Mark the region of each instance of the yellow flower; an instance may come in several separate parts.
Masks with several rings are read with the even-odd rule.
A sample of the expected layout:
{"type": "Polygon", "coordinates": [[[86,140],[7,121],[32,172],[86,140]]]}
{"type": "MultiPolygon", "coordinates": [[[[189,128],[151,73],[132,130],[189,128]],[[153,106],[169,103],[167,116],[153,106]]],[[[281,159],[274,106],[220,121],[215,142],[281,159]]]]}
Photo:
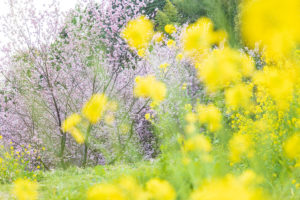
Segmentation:
{"type": "Polygon", "coordinates": [[[14,195],[15,195],[18,200],[36,200],[38,197],[38,191],[37,193],[38,186],[36,182],[33,182],[29,180],[21,179],[19,179],[14,182],[13,191],[12,191],[14,195]]]}
{"type": "Polygon", "coordinates": [[[168,66],[170,66],[170,64],[168,63],[164,63],[160,65],[159,64],[159,68],[163,69],[164,73],[166,71],[168,66]]]}
{"type": "MultiPolygon", "coordinates": [[[[84,138],[82,134],[78,128],[76,127],[81,121],[81,116],[79,114],[75,113],[71,115],[66,119],[65,120],[62,125],[62,130],[71,134],[76,141],[77,143],[82,144],[84,142],[84,138]]],[[[43,148],[44,150],[44,147],[43,148]]]]}
{"type": "Polygon", "coordinates": [[[174,40],[170,39],[167,41],[167,45],[170,49],[171,48],[176,46],[176,42],[174,40]]]}
{"type": "Polygon", "coordinates": [[[148,75],[149,76],[141,77],[136,77],[136,84],[134,88],[134,95],[137,97],[143,97],[145,98],[150,97],[154,102],[158,103],[164,100],[164,99],[166,95],[166,86],[161,82],[156,80],[154,76],[148,75]]]}
{"type": "Polygon", "coordinates": [[[181,61],[183,59],[183,55],[184,54],[181,53],[177,54],[176,59],[177,61],[181,61]]]}
{"type": "Polygon", "coordinates": [[[207,125],[209,131],[213,132],[217,131],[221,128],[221,124],[222,116],[220,111],[218,108],[211,104],[207,105],[198,105],[197,110],[198,114],[198,118],[199,122],[207,125]]]}
{"type": "Polygon", "coordinates": [[[231,140],[229,141],[230,157],[231,162],[235,163],[241,161],[242,156],[247,156],[248,158],[252,156],[253,155],[253,151],[252,148],[253,144],[252,140],[250,136],[246,134],[235,134],[231,140]]]}
{"type": "Polygon", "coordinates": [[[255,181],[256,177],[254,173],[248,173],[247,171],[245,175],[245,173],[238,177],[234,177],[233,175],[228,175],[221,179],[215,179],[208,181],[201,187],[193,192],[192,193],[190,199],[193,200],[265,200],[266,198],[259,189],[257,189],[252,186],[255,181]]]}
{"type": "Polygon", "coordinates": [[[266,66],[263,70],[256,73],[254,77],[254,83],[256,83],[259,87],[259,89],[264,89],[272,98],[276,103],[280,109],[284,109],[288,108],[293,96],[294,87],[293,78],[293,73],[290,71],[283,69],[277,69],[276,67],[272,67],[266,66]]]}
{"type": "Polygon", "coordinates": [[[153,198],[153,199],[158,200],[173,200],[176,198],[176,194],[174,190],[170,184],[167,181],[159,179],[160,178],[153,178],[146,183],[146,188],[147,190],[153,198]]]}
{"type": "Polygon", "coordinates": [[[300,133],[299,133],[294,134],[294,135],[287,139],[283,145],[284,152],[285,152],[288,158],[293,159],[300,159],[300,133]]]}
{"type": "Polygon", "coordinates": [[[75,140],[78,144],[83,144],[83,143],[85,139],[83,135],[79,129],[78,128],[74,128],[70,130],[70,133],[75,140]]]}
{"type": "Polygon", "coordinates": [[[220,89],[222,89],[229,86],[231,83],[240,82],[243,76],[249,77],[253,73],[254,69],[254,62],[248,57],[239,53],[238,51],[228,48],[222,49],[217,49],[210,53],[206,59],[202,62],[200,66],[197,67],[199,79],[203,81],[205,85],[209,92],[215,92],[220,89]]]}
{"type": "Polygon", "coordinates": [[[197,134],[197,135],[193,137],[188,139],[188,140],[184,142],[184,144],[183,148],[185,152],[193,151],[197,150],[205,152],[210,152],[212,148],[211,145],[210,141],[203,135],[197,134]]]}
{"type": "Polygon", "coordinates": [[[166,32],[166,33],[171,34],[177,31],[174,25],[170,24],[169,24],[164,27],[164,28],[166,32]]]}
{"type": "Polygon", "coordinates": [[[121,35],[127,42],[129,46],[138,50],[139,49],[147,48],[154,34],[153,27],[153,23],[148,19],[144,16],[141,16],[136,19],[129,21],[125,28],[122,30],[121,35]]]}
{"type": "Polygon", "coordinates": [[[145,115],[145,119],[149,121],[151,117],[150,113],[146,113],[145,115]]]}
{"type": "Polygon", "coordinates": [[[118,182],[119,187],[123,189],[125,191],[126,195],[126,199],[141,200],[149,200],[149,195],[146,191],[145,193],[144,189],[137,183],[136,179],[130,176],[125,176],[121,178],[120,179],[118,182]]]}
{"type": "Polygon", "coordinates": [[[186,111],[191,111],[192,109],[192,105],[190,104],[186,104],[185,103],[184,108],[186,111]]]}
{"type": "Polygon", "coordinates": [[[252,90],[251,86],[243,84],[239,84],[234,86],[233,87],[228,89],[225,91],[225,95],[226,105],[231,108],[235,110],[241,107],[243,108],[247,108],[248,107],[250,103],[250,99],[252,95],[252,90]]]}
{"type": "Polygon", "coordinates": [[[140,48],[142,49],[138,49],[137,54],[141,57],[145,57],[146,56],[146,52],[144,48],[140,48]]]}
{"type": "Polygon", "coordinates": [[[195,123],[197,119],[197,117],[195,113],[191,112],[190,112],[185,115],[185,120],[190,123],[195,123]]]}
{"type": "Polygon", "coordinates": [[[300,18],[299,10],[300,8],[300,4],[299,0],[288,0],[284,1],[280,0],[249,0],[242,4],[241,21],[241,28],[244,39],[251,47],[255,47],[256,43],[260,42],[262,50],[264,47],[264,53],[268,59],[278,59],[285,58],[284,56],[289,54],[296,44],[300,42],[300,28],[299,24],[300,18]]]}
{"type": "Polygon", "coordinates": [[[163,41],[164,37],[163,33],[159,32],[155,33],[154,37],[153,35],[154,41],[158,43],[163,41]]]}
{"type": "Polygon", "coordinates": [[[164,63],[160,65],[159,68],[164,69],[165,69],[171,64],[167,63],[164,63]]]}
{"type": "Polygon", "coordinates": [[[99,184],[90,188],[87,193],[87,200],[125,200],[124,196],[122,192],[119,188],[114,185],[110,184],[99,184]]]}
{"type": "Polygon", "coordinates": [[[183,83],[183,84],[181,88],[182,90],[186,90],[187,88],[187,83],[183,83]]]}
{"type": "Polygon", "coordinates": [[[82,109],[82,112],[85,117],[91,122],[89,123],[95,124],[101,119],[102,115],[102,114],[105,110],[105,107],[107,103],[107,97],[103,94],[94,94],[88,102],[86,102],[86,103],[82,109]]]}
{"type": "Polygon", "coordinates": [[[188,123],[185,127],[185,132],[189,134],[191,134],[195,132],[196,131],[196,127],[194,123],[188,123]]]}
{"type": "Polygon", "coordinates": [[[210,49],[212,45],[218,42],[217,40],[225,40],[225,35],[224,38],[220,38],[221,34],[218,33],[213,31],[213,24],[210,19],[203,17],[205,18],[200,18],[196,23],[189,25],[183,33],[182,36],[183,48],[184,52],[192,58],[197,62],[198,61],[202,58],[201,56],[206,53],[210,49]]]}
{"type": "Polygon", "coordinates": [[[1,136],[0,134],[0,141],[3,137],[2,134],[1,136]]]}
{"type": "Polygon", "coordinates": [[[62,130],[65,132],[69,132],[76,126],[81,122],[81,116],[79,114],[75,113],[69,116],[69,117],[65,119],[62,125],[62,130]]]}

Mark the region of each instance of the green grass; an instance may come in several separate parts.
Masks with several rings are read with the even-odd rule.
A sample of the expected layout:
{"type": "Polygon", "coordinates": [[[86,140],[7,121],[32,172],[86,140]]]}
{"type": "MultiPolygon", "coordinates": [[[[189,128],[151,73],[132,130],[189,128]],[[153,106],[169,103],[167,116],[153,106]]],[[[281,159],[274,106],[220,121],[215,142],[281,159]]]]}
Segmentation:
{"type": "MultiPolygon", "coordinates": [[[[77,200],[86,199],[86,193],[89,187],[97,183],[113,180],[123,175],[132,174],[138,173],[146,168],[151,172],[152,165],[146,162],[133,165],[124,165],[102,166],[97,166],[93,168],[85,168],[85,169],[73,167],[66,170],[59,170],[40,172],[37,177],[38,181],[39,189],[39,199],[44,200],[77,200]]],[[[7,184],[5,185],[0,185],[0,200],[14,199],[11,193],[12,188],[14,184],[7,184]]]]}

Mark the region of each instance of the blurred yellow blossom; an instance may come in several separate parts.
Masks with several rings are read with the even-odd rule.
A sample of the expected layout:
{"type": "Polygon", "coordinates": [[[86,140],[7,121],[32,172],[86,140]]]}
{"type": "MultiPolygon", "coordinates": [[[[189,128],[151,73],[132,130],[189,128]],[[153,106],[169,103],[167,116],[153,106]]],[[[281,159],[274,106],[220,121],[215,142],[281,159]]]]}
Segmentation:
{"type": "Polygon", "coordinates": [[[254,48],[256,43],[260,43],[260,46],[264,53],[267,59],[276,60],[284,58],[284,56],[287,56],[300,40],[300,28],[299,24],[300,18],[299,10],[300,8],[300,4],[299,0],[288,0],[284,1],[280,0],[247,0],[242,3],[241,22],[241,28],[243,37],[247,44],[254,48]]]}
{"type": "Polygon", "coordinates": [[[81,121],[81,116],[79,114],[75,113],[69,116],[69,117],[65,119],[62,125],[62,130],[71,134],[76,141],[77,143],[82,144],[84,141],[84,137],[80,130],[76,127],[81,121]]]}
{"type": "Polygon", "coordinates": [[[255,182],[255,175],[250,175],[252,176],[242,174],[239,178],[229,174],[225,177],[221,179],[214,179],[203,184],[199,189],[192,192],[190,199],[193,200],[263,200],[268,199],[262,194],[261,190],[257,189],[253,186],[252,186],[255,182]]]}
{"type": "Polygon", "coordinates": [[[225,93],[225,97],[226,105],[232,109],[234,110],[242,107],[243,108],[248,108],[248,107],[250,104],[250,99],[252,95],[252,89],[250,85],[242,84],[238,84],[230,88],[226,89],[225,93]]]}
{"type": "Polygon", "coordinates": [[[37,183],[26,179],[17,179],[14,183],[14,184],[12,192],[18,200],[34,200],[38,199],[38,193],[37,191],[38,187],[37,183]]]}
{"type": "Polygon", "coordinates": [[[163,41],[164,37],[163,33],[159,32],[155,33],[154,37],[153,35],[154,41],[158,43],[163,41]]]}
{"type": "Polygon", "coordinates": [[[206,54],[213,44],[218,43],[217,39],[218,40],[223,40],[226,38],[220,38],[220,34],[216,34],[219,32],[214,32],[213,24],[210,19],[203,17],[193,24],[189,25],[183,33],[182,35],[183,49],[186,54],[195,60],[195,62],[196,62],[202,59],[204,54],[206,54]]]}
{"type": "Polygon", "coordinates": [[[124,194],[122,192],[118,187],[112,184],[98,184],[94,186],[93,186],[88,190],[87,195],[87,200],[125,200],[124,194]]]}
{"type": "Polygon", "coordinates": [[[183,59],[183,55],[184,54],[181,53],[177,54],[176,59],[177,61],[181,61],[183,59]]]}
{"type": "Polygon", "coordinates": [[[164,63],[160,65],[159,68],[166,70],[167,67],[171,65],[168,63],[164,63]]]}
{"type": "Polygon", "coordinates": [[[65,119],[62,125],[62,129],[64,132],[68,132],[70,131],[81,122],[81,116],[79,114],[75,113],[71,115],[65,119]]]}
{"type": "Polygon", "coordinates": [[[171,34],[177,31],[174,25],[170,24],[167,24],[164,28],[164,30],[167,32],[165,33],[171,34]]]}
{"type": "Polygon", "coordinates": [[[147,182],[146,185],[146,189],[150,194],[153,199],[158,200],[173,200],[176,198],[176,194],[172,186],[167,181],[159,179],[160,178],[153,178],[147,182]]]}
{"type": "Polygon", "coordinates": [[[148,19],[144,16],[141,16],[136,19],[129,21],[125,28],[123,29],[121,33],[122,37],[126,40],[129,46],[136,49],[137,50],[147,48],[154,34],[153,25],[153,23],[148,19]]]}
{"type": "Polygon", "coordinates": [[[208,125],[207,126],[209,131],[213,132],[217,131],[221,128],[221,124],[222,116],[220,110],[212,104],[206,105],[205,105],[202,104],[197,106],[198,119],[200,123],[208,125]]]}
{"type": "Polygon", "coordinates": [[[193,151],[197,150],[205,152],[210,152],[212,148],[212,147],[210,142],[204,135],[198,134],[195,136],[190,138],[184,142],[183,150],[186,152],[193,151]]]}
{"type": "Polygon", "coordinates": [[[140,48],[142,49],[138,49],[137,54],[141,57],[145,57],[146,56],[146,52],[145,48],[140,48]]]}
{"type": "Polygon", "coordinates": [[[253,151],[252,146],[253,148],[253,142],[250,135],[245,134],[241,134],[237,133],[239,134],[234,134],[234,135],[229,142],[229,146],[230,154],[229,159],[230,157],[231,162],[235,163],[241,161],[242,156],[251,157],[252,157],[254,152],[253,151]]]}
{"type": "Polygon", "coordinates": [[[284,151],[286,154],[288,158],[293,159],[300,159],[300,132],[298,133],[296,133],[290,137],[284,142],[283,147],[284,151]]]}
{"type": "Polygon", "coordinates": [[[103,94],[94,94],[90,99],[90,100],[86,102],[82,109],[82,112],[85,117],[91,122],[89,123],[95,124],[101,119],[102,115],[105,110],[106,105],[108,101],[106,96],[103,94]]]}
{"type": "Polygon", "coordinates": [[[198,72],[198,76],[204,83],[209,92],[215,92],[220,89],[227,87],[232,83],[236,83],[241,81],[244,76],[246,77],[251,76],[254,70],[254,62],[248,57],[242,54],[235,50],[228,48],[220,49],[213,50],[203,62],[197,68],[198,72]]]}
{"type": "Polygon", "coordinates": [[[174,40],[170,39],[167,41],[167,45],[169,48],[174,47],[176,46],[176,42],[174,40]]]}
{"type": "Polygon", "coordinates": [[[166,88],[165,84],[155,79],[155,77],[151,75],[147,75],[149,76],[142,77],[138,76],[135,81],[137,83],[136,84],[134,88],[134,95],[137,97],[142,97],[146,98],[149,97],[154,101],[152,102],[158,103],[164,100],[164,99],[166,95],[166,88]]]}

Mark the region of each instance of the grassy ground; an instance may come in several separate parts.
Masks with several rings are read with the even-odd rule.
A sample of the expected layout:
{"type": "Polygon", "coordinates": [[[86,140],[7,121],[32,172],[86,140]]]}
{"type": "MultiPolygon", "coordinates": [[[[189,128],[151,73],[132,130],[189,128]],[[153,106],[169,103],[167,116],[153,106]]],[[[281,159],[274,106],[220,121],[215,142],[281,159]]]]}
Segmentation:
{"type": "MultiPolygon", "coordinates": [[[[102,182],[106,180],[112,180],[122,175],[130,174],[135,173],[141,170],[141,168],[147,168],[148,170],[152,167],[147,163],[139,163],[141,164],[129,166],[131,165],[102,166],[97,166],[93,168],[88,168],[84,169],[80,168],[70,168],[66,170],[59,170],[42,172],[37,176],[38,180],[39,188],[39,199],[46,200],[56,200],[60,199],[67,200],[76,200],[85,199],[86,192],[88,188],[96,183],[102,182]]],[[[11,183],[6,185],[0,185],[0,200],[14,199],[11,194],[10,195],[13,186],[11,183]]]]}

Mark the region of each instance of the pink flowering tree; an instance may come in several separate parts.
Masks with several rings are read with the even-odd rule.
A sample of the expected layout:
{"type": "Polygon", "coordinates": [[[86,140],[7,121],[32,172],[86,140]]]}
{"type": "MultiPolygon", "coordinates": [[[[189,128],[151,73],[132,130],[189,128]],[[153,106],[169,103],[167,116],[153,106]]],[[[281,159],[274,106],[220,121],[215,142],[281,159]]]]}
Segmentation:
{"type": "MultiPolygon", "coordinates": [[[[104,1],[99,4],[84,1],[74,10],[68,13],[61,13],[58,8],[58,1],[54,0],[51,5],[41,12],[37,12],[33,1],[27,0],[22,3],[17,1],[12,5],[10,14],[1,20],[3,24],[2,32],[9,36],[10,41],[1,47],[5,55],[1,62],[1,73],[4,78],[1,90],[0,130],[5,140],[13,142],[16,148],[21,148],[30,144],[36,156],[34,162],[43,164],[46,168],[58,162],[64,165],[66,159],[71,162],[76,161],[81,154],[82,147],[76,144],[72,138],[60,129],[62,122],[71,112],[78,112],[85,101],[94,93],[106,93],[113,99],[122,89],[133,86],[124,81],[120,73],[127,73],[125,69],[134,68],[139,60],[135,53],[129,50],[125,42],[121,39],[120,34],[121,29],[131,18],[135,18],[146,4],[146,1],[104,1]]],[[[99,157],[99,152],[90,149],[91,153],[96,152],[93,157],[99,157]]],[[[123,96],[119,95],[119,99],[126,96],[124,91],[123,96]]]]}

